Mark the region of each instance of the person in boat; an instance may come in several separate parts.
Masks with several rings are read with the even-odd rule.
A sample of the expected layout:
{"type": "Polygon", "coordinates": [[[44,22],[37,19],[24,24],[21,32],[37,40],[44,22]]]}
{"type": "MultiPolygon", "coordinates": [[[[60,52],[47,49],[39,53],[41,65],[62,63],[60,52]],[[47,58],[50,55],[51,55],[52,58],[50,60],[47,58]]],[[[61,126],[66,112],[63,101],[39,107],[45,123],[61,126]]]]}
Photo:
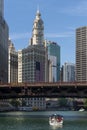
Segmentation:
{"type": "Polygon", "coordinates": [[[51,122],[52,120],[56,120],[57,122],[61,122],[63,120],[63,116],[54,114],[54,116],[53,114],[50,118],[51,122]]]}

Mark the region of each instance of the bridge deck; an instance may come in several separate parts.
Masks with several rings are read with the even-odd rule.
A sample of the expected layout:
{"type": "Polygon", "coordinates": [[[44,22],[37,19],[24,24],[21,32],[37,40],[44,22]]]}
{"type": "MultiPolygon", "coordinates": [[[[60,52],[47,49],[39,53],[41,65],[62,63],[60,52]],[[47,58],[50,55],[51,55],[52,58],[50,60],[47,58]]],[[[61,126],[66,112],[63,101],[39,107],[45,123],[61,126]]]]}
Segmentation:
{"type": "Polygon", "coordinates": [[[74,97],[83,98],[87,98],[87,83],[85,82],[67,82],[69,83],[65,82],[48,82],[50,83],[46,82],[41,82],[39,83],[22,83],[16,84],[18,83],[14,84],[16,83],[10,84],[0,84],[0,96],[1,100],[3,98],[17,98],[32,97],[48,97],[52,98],[55,97],[53,98],[62,97],[74,97]]]}

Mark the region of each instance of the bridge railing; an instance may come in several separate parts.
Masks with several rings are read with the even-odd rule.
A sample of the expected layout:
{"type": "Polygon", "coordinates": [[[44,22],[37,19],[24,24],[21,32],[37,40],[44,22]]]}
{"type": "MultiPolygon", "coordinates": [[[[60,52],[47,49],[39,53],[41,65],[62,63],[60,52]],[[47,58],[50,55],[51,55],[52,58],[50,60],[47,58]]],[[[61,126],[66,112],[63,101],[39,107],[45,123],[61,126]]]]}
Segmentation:
{"type": "Polygon", "coordinates": [[[58,81],[60,82],[30,82],[26,83],[28,82],[18,83],[0,83],[0,87],[18,87],[22,86],[20,87],[24,86],[22,87],[32,86],[30,87],[35,86],[44,86],[42,87],[47,86],[53,86],[51,85],[55,86],[59,86],[57,85],[62,86],[73,86],[71,85],[76,86],[80,86],[84,85],[85,86],[86,85],[87,87],[87,81],[79,82],[74,81],[76,82],[62,82],[58,81]]]}

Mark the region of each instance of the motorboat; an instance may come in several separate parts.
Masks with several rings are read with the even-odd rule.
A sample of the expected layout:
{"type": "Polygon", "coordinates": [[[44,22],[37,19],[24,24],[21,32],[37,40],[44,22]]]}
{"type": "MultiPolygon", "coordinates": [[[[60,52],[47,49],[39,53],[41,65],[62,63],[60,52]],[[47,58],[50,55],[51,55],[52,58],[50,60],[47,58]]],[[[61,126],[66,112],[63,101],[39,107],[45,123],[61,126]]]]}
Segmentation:
{"type": "Polygon", "coordinates": [[[81,108],[78,110],[82,112],[86,110],[84,108],[81,108]]]}
{"type": "Polygon", "coordinates": [[[56,114],[54,114],[50,116],[49,119],[49,124],[52,126],[62,126],[63,124],[63,116],[56,114]]]}

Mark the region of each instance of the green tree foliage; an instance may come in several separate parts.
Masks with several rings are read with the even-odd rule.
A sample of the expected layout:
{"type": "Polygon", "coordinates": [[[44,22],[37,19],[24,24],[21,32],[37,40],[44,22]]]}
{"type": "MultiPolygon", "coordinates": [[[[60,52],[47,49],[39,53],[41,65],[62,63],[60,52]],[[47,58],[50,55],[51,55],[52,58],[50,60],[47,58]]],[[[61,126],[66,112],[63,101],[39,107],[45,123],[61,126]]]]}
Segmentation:
{"type": "Polygon", "coordinates": [[[87,99],[85,99],[84,102],[84,106],[87,110],[87,99]]]}
{"type": "Polygon", "coordinates": [[[60,98],[59,101],[59,106],[62,107],[66,107],[67,105],[67,99],[65,98],[60,98]]]}
{"type": "Polygon", "coordinates": [[[21,104],[20,103],[18,99],[11,99],[10,103],[14,106],[17,107],[21,104]]]}

